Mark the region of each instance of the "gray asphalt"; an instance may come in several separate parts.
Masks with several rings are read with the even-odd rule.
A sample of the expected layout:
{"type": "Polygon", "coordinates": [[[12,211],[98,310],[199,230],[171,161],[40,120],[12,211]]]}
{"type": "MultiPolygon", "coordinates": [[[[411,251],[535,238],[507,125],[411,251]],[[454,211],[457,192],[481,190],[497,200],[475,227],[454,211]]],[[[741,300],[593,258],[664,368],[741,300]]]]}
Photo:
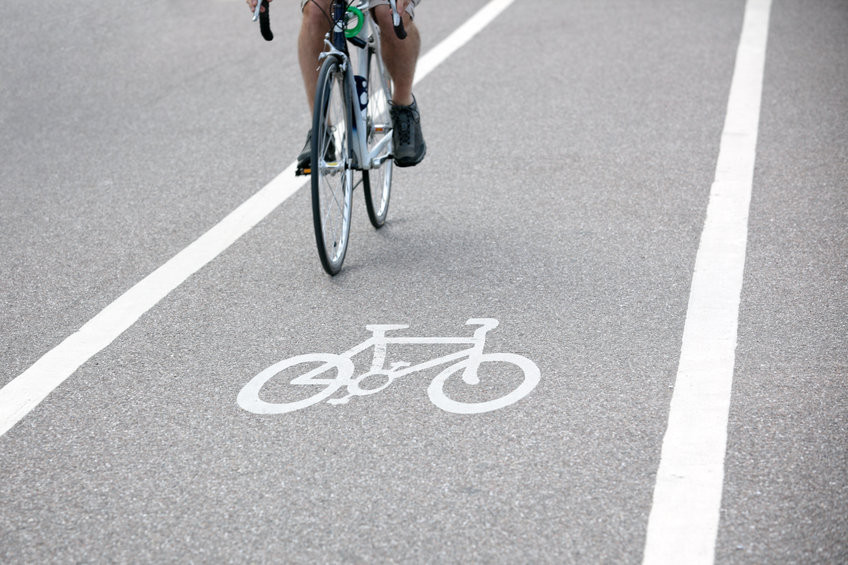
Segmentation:
{"type": "MultiPolygon", "coordinates": [[[[314,248],[309,193],[302,189],[224,253],[170,294],[0,439],[0,562],[71,562],[639,562],[676,370],[692,272],[715,166],[742,19],[744,2],[520,0],[416,87],[429,154],[420,166],[396,174],[387,227],[373,231],[357,192],[350,248],[342,274],[332,279],[323,274],[314,248]],[[437,370],[400,380],[379,394],[276,416],[255,416],[238,407],[235,396],[250,378],[279,360],[309,352],[343,352],[370,336],[366,324],[409,323],[408,336],[469,336],[466,319],[496,317],[501,325],[487,336],[486,351],[521,354],[539,365],[542,381],[528,397],[502,410],[470,417],[445,413],[429,402],[426,390],[437,370]]],[[[273,3],[274,43],[264,43],[242,2],[99,4],[84,1],[40,6],[0,4],[0,383],[9,382],[129,288],[202,234],[291,163],[301,147],[309,121],[294,51],[299,18],[295,4],[273,3]]],[[[848,385],[848,271],[848,2],[774,0],[770,30],[716,563],[843,563],[848,561],[848,385]]],[[[425,52],[486,3],[425,0],[417,11],[425,52]]],[[[399,347],[393,360],[424,361],[444,348],[399,347]]]]}

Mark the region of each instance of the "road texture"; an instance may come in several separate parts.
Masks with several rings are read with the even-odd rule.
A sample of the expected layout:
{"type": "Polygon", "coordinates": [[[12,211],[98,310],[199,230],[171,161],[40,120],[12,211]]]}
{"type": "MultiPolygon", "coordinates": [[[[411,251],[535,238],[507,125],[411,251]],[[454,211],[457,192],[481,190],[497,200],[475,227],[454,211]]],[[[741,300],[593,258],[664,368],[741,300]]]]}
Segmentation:
{"type": "MultiPolygon", "coordinates": [[[[314,250],[309,191],[301,189],[200,271],[189,277],[0,438],[0,561],[5,563],[68,562],[373,562],[639,563],[678,365],[694,265],[715,170],[745,6],[741,0],[595,0],[517,0],[416,86],[429,152],[420,167],[397,171],[387,227],[373,231],[357,191],[350,247],[341,275],[326,277],[314,250]],[[284,359],[310,353],[343,353],[371,336],[368,324],[405,324],[397,336],[471,337],[473,318],[496,318],[500,325],[486,334],[485,351],[519,354],[538,366],[542,378],[529,395],[497,411],[468,415],[445,412],[429,400],[427,389],[443,367],[414,373],[375,394],[278,415],[256,415],[240,408],[236,396],[256,374],[284,359]]],[[[292,163],[310,123],[294,51],[300,16],[293,1],[271,4],[275,42],[265,43],[240,0],[97,4],[84,0],[38,6],[6,1],[0,10],[0,385],[7,385],[143,278],[185,248],[292,163]]],[[[716,563],[843,563],[848,561],[848,306],[848,2],[773,0],[769,30],[719,525],[715,545],[716,563]]],[[[425,53],[485,5],[485,0],[425,0],[416,14],[425,53]]],[[[388,362],[420,363],[456,350],[456,345],[423,344],[389,346],[388,362]]],[[[469,401],[510,391],[517,374],[486,382],[485,394],[452,381],[445,390],[469,401]]],[[[269,403],[286,400],[294,387],[278,378],[262,391],[269,403]]],[[[367,371],[369,359],[355,359],[358,372],[367,371]]]]}

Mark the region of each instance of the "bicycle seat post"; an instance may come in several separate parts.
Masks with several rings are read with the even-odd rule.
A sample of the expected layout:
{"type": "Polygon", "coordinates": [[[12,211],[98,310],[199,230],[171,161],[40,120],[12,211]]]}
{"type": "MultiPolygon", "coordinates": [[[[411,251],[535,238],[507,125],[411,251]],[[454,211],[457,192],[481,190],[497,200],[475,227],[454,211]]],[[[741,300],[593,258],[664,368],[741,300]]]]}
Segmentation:
{"type": "Polygon", "coordinates": [[[370,371],[372,373],[377,373],[383,370],[387,351],[386,332],[394,330],[405,329],[409,327],[408,325],[390,324],[376,324],[372,325],[366,325],[366,329],[372,332],[372,337],[364,343],[370,343],[373,348],[373,356],[370,371]]]}

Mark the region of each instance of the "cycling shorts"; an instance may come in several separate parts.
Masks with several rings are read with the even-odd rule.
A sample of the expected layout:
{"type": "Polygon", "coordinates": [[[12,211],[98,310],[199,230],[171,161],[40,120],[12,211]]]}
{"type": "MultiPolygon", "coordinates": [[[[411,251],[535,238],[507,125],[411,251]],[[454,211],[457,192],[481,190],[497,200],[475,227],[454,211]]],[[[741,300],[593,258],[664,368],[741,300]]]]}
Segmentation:
{"type": "MultiPolygon", "coordinates": [[[[419,4],[421,0],[408,0],[405,10],[408,15],[414,20],[414,15],[415,7],[419,4]]],[[[380,5],[389,5],[389,0],[370,0],[370,4],[371,8],[380,5]]],[[[301,0],[301,11],[302,11],[307,2],[311,0],[301,0]]]]}

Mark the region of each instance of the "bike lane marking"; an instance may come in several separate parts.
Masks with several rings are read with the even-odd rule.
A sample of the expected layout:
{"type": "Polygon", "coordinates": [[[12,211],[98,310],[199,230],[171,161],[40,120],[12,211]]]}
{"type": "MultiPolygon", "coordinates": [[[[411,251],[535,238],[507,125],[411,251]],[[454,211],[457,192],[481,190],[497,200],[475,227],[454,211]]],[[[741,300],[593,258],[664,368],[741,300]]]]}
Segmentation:
{"type": "MultiPolygon", "coordinates": [[[[196,272],[214,259],[306,184],[307,180],[295,176],[296,163],[292,163],[284,171],[200,237],[127,291],[58,345],[41,357],[30,367],[0,389],[0,437],[28,414],[82,365],[105,348],[130,327],[144,314],[196,272]]],[[[515,0],[492,0],[462,25],[424,55],[419,58],[415,80],[416,84],[480,31],[515,0]]]]}
{"type": "Polygon", "coordinates": [[[497,327],[499,323],[495,318],[471,318],[465,325],[479,326],[471,338],[453,337],[387,337],[386,332],[408,328],[407,325],[383,324],[365,326],[373,335],[342,354],[316,353],[297,355],[274,364],[253,377],[239,392],[236,403],[243,409],[254,414],[279,415],[302,409],[324,401],[335,405],[346,404],[355,396],[368,396],[382,391],[397,379],[447,363],[452,363],[434,378],[428,388],[428,396],[433,404],[447,412],[462,414],[477,414],[500,409],[519,401],[532,392],[540,380],[541,374],[537,365],[525,357],[511,353],[486,353],[484,349],[487,332],[497,327]],[[522,379],[518,386],[503,396],[483,401],[465,401],[452,399],[444,390],[445,383],[451,376],[461,372],[461,380],[470,387],[480,383],[478,368],[485,362],[498,362],[512,365],[522,371],[522,379]],[[316,363],[322,364],[288,381],[290,385],[319,386],[324,388],[302,400],[278,402],[269,402],[260,398],[261,388],[288,368],[302,364],[312,365],[316,363]],[[437,345],[448,344],[471,345],[468,349],[428,360],[414,365],[407,362],[395,362],[386,367],[387,347],[391,344],[437,345]],[[369,371],[354,376],[355,367],[351,359],[359,354],[373,349],[369,371]],[[381,377],[384,381],[377,387],[360,388],[361,380],[375,376],[381,377]],[[330,398],[343,388],[347,391],[343,398],[330,398]],[[335,370],[334,376],[321,376],[329,373],[335,370]]]}
{"type": "Polygon", "coordinates": [[[643,560],[644,564],[712,564],[719,525],[727,436],[727,427],[737,339],[738,316],[743,279],[748,227],[748,216],[753,182],[762,89],[771,0],[747,0],[714,180],[711,188],[705,221],[697,253],[682,341],[680,360],[665,433],[649,519],[643,560]]]}

